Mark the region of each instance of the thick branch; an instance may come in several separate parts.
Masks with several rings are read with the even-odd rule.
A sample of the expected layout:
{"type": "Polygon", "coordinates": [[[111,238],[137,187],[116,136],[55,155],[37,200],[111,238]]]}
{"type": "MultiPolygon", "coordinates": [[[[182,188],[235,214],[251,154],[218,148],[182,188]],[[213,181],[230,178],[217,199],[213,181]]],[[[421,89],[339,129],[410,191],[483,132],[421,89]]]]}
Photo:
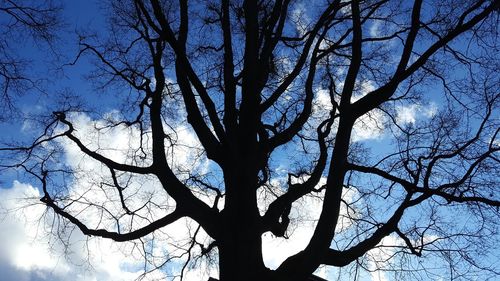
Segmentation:
{"type": "MultiPolygon", "coordinates": [[[[153,7],[155,17],[161,26],[161,30],[160,34],[168,43],[171,46],[177,57],[176,61],[182,68],[182,73],[176,73],[179,75],[185,75],[193,85],[200,97],[207,111],[210,121],[219,140],[224,140],[225,134],[223,127],[219,119],[215,105],[209,95],[203,84],[194,70],[186,54],[185,45],[186,42],[180,40],[185,40],[184,35],[177,40],[172,29],[162,10],[161,3],[157,0],[150,0],[153,7]]],[[[187,22],[180,31],[180,35],[187,33],[187,22]]],[[[144,7],[143,12],[147,14],[147,10],[144,7]]],[[[194,106],[191,104],[186,104],[186,106],[194,106]]],[[[187,17],[186,11],[183,17],[187,17]]],[[[196,110],[200,110],[197,107],[196,110]]]]}
{"type": "MultiPolygon", "coordinates": [[[[412,45],[417,31],[417,27],[413,26],[407,39],[408,40],[397,70],[392,78],[387,84],[368,94],[353,104],[353,110],[356,116],[361,116],[365,114],[369,111],[379,106],[390,98],[394,93],[400,83],[409,77],[422,67],[428,60],[432,56],[440,49],[448,44],[458,36],[467,31],[485,19],[495,10],[498,5],[498,1],[491,1],[493,2],[465,23],[461,21],[451,30],[448,33],[433,44],[416,59],[415,62],[408,67],[405,67],[409,59],[408,54],[412,50],[408,50],[412,45]]],[[[417,17],[417,12],[414,10],[412,17],[413,25],[420,24],[420,22],[417,17]]],[[[413,8],[419,9],[418,5],[413,8]]],[[[468,15],[471,11],[467,11],[468,15]]]]}

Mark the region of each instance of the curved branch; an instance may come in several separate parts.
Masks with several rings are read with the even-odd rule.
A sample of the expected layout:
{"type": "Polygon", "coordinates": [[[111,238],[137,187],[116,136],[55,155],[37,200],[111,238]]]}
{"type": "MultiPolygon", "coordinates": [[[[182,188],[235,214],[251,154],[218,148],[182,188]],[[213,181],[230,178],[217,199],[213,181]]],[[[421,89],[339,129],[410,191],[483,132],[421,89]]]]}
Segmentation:
{"type": "Polygon", "coordinates": [[[328,148],[326,144],[326,138],[329,134],[334,121],[335,120],[334,111],[333,111],[330,119],[324,121],[317,129],[318,138],[318,142],[320,153],[317,163],[309,177],[305,182],[298,184],[292,184],[290,179],[288,183],[289,187],[287,192],[279,197],[271,203],[263,218],[264,231],[271,230],[276,235],[280,233],[284,233],[284,227],[286,230],[286,225],[278,223],[280,218],[286,218],[293,202],[294,202],[305,195],[314,191],[321,178],[321,177],[326,166],[328,155],[328,148]]]}
{"type": "Polygon", "coordinates": [[[186,215],[176,209],[171,213],[155,221],[149,223],[143,227],[127,233],[122,233],[110,231],[103,229],[94,229],[90,228],[77,218],[64,210],[64,208],[59,207],[51,197],[47,189],[47,181],[46,181],[48,173],[44,171],[41,176],[35,175],[41,182],[44,195],[40,200],[42,202],[53,210],[57,214],[68,220],[79,228],[83,234],[90,236],[96,236],[111,239],[115,241],[128,241],[138,239],[155,231],[156,230],[174,222],[186,215]]]}
{"type": "Polygon", "coordinates": [[[74,130],[73,124],[67,120],[65,114],[62,112],[56,112],[54,113],[59,121],[69,127],[63,134],[76,144],[80,149],[83,153],[113,169],[123,171],[141,174],[149,174],[153,173],[152,167],[142,167],[124,164],[116,162],[96,152],[91,150],[81,142],[79,138],[72,134],[74,130]]]}
{"type": "Polygon", "coordinates": [[[108,238],[120,242],[138,239],[176,221],[186,215],[180,213],[180,211],[176,210],[169,214],[155,221],[154,221],[143,227],[127,233],[121,233],[110,231],[103,229],[92,229],[87,226],[81,221],[74,216],[63,210],[63,208],[59,207],[47,193],[46,189],[44,189],[44,196],[39,200],[52,209],[55,213],[65,218],[75,225],[81,230],[83,234],[90,236],[96,236],[104,238],[108,238]]]}

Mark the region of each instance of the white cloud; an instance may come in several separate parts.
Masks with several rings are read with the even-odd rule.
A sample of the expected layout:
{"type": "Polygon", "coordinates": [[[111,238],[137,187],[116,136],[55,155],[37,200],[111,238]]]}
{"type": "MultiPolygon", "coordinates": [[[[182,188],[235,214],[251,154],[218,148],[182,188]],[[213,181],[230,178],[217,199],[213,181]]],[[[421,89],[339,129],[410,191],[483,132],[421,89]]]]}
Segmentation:
{"type": "Polygon", "coordinates": [[[295,27],[300,36],[304,36],[306,34],[308,30],[307,28],[311,21],[311,20],[307,14],[307,7],[302,3],[297,3],[293,8],[291,12],[291,18],[294,22],[295,23],[295,27]]]}
{"type": "Polygon", "coordinates": [[[50,220],[52,216],[46,212],[46,207],[39,202],[40,192],[31,185],[20,183],[16,181],[10,189],[0,189],[0,195],[2,202],[3,219],[0,221],[0,225],[3,230],[0,234],[0,261],[2,274],[12,275],[14,280],[75,280],[79,281],[96,280],[133,280],[141,271],[129,272],[123,265],[130,262],[130,258],[119,250],[124,244],[119,245],[108,240],[91,239],[86,244],[86,238],[77,231],[73,233],[68,248],[61,244],[53,236],[47,235],[51,228],[50,220]],[[84,253],[87,247],[92,253],[88,260],[84,253]],[[63,255],[64,250],[73,262],[68,261],[63,255]],[[85,265],[89,261],[92,269],[88,269],[85,265]]]}
{"type": "MultiPolygon", "coordinates": [[[[395,235],[390,235],[385,237],[380,241],[376,247],[369,251],[366,255],[368,259],[368,268],[370,271],[369,273],[372,281],[384,281],[393,280],[387,276],[385,269],[390,271],[393,270],[390,265],[398,248],[406,247],[405,242],[399,237],[395,235]]],[[[417,248],[422,247],[422,242],[425,244],[430,244],[440,239],[440,237],[435,235],[425,235],[422,239],[418,238],[417,240],[411,240],[411,243],[417,248]]]]}
{"type": "MultiPolygon", "coordinates": [[[[0,190],[2,217],[0,221],[0,253],[0,272],[5,276],[12,276],[11,280],[24,280],[28,281],[37,280],[74,280],[78,281],[99,280],[108,280],[125,281],[134,280],[143,273],[143,253],[140,249],[140,244],[135,244],[131,242],[115,242],[109,239],[89,238],[77,231],[73,231],[70,237],[66,238],[67,246],[49,232],[57,230],[57,221],[52,221],[52,214],[46,212],[46,207],[39,202],[40,194],[37,188],[30,185],[20,183],[16,181],[11,188],[0,190]]],[[[158,245],[152,252],[160,257],[157,262],[164,259],[166,254],[174,255],[180,254],[183,250],[176,246],[188,245],[190,235],[195,231],[196,223],[187,219],[182,219],[162,229],[161,233],[156,233],[158,245]]],[[[188,269],[184,280],[189,281],[207,280],[209,275],[217,276],[215,269],[207,265],[205,261],[200,261],[206,265],[188,269]]],[[[156,271],[145,276],[144,280],[167,280],[166,271],[156,271]]],[[[201,230],[198,236],[198,241],[203,242],[208,236],[201,230]]],[[[179,260],[175,268],[165,268],[171,271],[177,271],[183,261],[179,260]]]]}
{"type": "Polygon", "coordinates": [[[385,267],[390,259],[395,253],[395,249],[390,246],[402,246],[402,241],[398,237],[392,236],[385,236],[382,240],[377,246],[377,247],[371,250],[367,253],[368,261],[368,268],[370,271],[370,276],[372,281],[389,281],[384,271],[378,270],[376,269],[381,269],[385,267]]]}
{"type": "Polygon", "coordinates": [[[432,102],[426,105],[416,104],[404,105],[396,107],[396,122],[400,125],[415,124],[419,118],[431,118],[437,113],[438,109],[436,103],[432,102]]]}
{"type": "Polygon", "coordinates": [[[313,113],[318,114],[323,114],[321,115],[327,114],[333,109],[332,103],[330,98],[329,91],[326,89],[320,89],[316,91],[316,93],[313,105],[313,113]]]}
{"type": "Polygon", "coordinates": [[[408,106],[402,106],[398,108],[396,120],[397,120],[398,124],[414,124],[416,120],[416,115],[418,106],[415,104],[408,106]]]}
{"type": "Polygon", "coordinates": [[[380,139],[383,137],[385,129],[384,123],[386,118],[380,110],[374,109],[357,119],[354,125],[352,134],[351,139],[354,142],[369,140],[380,139]]]}
{"type": "Polygon", "coordinates": [[[379,20],[374,20],[369,29],[369,32],[370,36],[375,37],[379,37],[381,35],[380,32],[380,27],[382,22],[379,20]]]}
{"type": "Polygon", "coordinates": [[[376,87],[375,83],[369,80],[362,80],[364,81],[357,82],[356,89],[357,89],[353,94],[351,98],[351,102],[353,103],[357,101],[368,94],[376,89],[376,87]]]}
{"type": "Polygon", "coordinates": [[[34,241],[31,233],[37,233],[37,226],[32,224],[38,220],[36,219],[43,215],[44,210],[43,206],[37,205],[31,205],[38,203],[25,198],[39,198],[40,195],[37,189],[29,185],[24,184],[14,181],[12,188],[6,189],[0,189],[0,196],[2,199],[1,209],[3,218],[1,222],[4,231],[0,232],[0,251],[6,256],[11,257],[6,261],[1,262],[8,262],[17,269],[28,270],[35,268],[46,268],[54,266],[56,263],[43,248],[34,241]],[[13,215],[5,213],[9,210],[14,210],[13,215]],[[27,205],[26,209],[21,208],[27,205]]]}
{"type": "MultiPolygon", "coordinates": [[[[340,11],[343,15],[350,15],[351,13],[351,9],[352,9],[351,5],[347,5],[343,7],[342,8],[340,11]]],[[[346,2],[348,2],[348,0],[341,0],[341,3],[344,4],[346,2]]]]}

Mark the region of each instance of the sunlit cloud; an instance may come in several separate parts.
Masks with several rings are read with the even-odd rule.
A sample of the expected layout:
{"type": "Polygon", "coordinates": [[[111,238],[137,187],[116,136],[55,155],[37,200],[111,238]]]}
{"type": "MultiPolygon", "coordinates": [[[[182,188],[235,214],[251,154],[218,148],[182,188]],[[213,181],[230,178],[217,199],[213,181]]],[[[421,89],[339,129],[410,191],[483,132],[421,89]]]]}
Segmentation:
{"type": "Polygon", "coordinates": [[[303,36],[307,33],[309,24],[310,24],[311,20],[307,13],[307,8],[305,4],[303,3],[299,3],[295,5],[294,6],[291,12],[291,18],[294,23],[295,23],[295,27],[299,35],[299,36],[303,36]]]}
{"type": "Polygon", "coordinates": [[[400,125],[415,124],[419,118],[431,118],[437,113],[438,109],[437,104],[432,102],[426,105],[414,104],[399,106],[396,109],[396,122],[400,125]]]}
{"type": "Polygon", "coordinates": [[[129,257],[120,250],[127,244],[117,244],[109,240],[93,239],[89,240],[77,231],[73,232],[68,245],[64,245],[56,237],[49,234],[58,221],[51,221],[52,217],[50,213],[47,213],[46,207],[39,202],[40,193],[36,187],[15,181],[12,187],[0,190],[3,218],[0,222],[1,229],[0,236],[0,260],[3,265],[2,274],[11,274],[16,277],[8,280],[75,280],[79,281],[96,280],[134,280],[141,272],[139,263],[131,272],[125,265],[132,263],[129,257]],[[87,256],[87,250],[93,254],[87,256]]]}

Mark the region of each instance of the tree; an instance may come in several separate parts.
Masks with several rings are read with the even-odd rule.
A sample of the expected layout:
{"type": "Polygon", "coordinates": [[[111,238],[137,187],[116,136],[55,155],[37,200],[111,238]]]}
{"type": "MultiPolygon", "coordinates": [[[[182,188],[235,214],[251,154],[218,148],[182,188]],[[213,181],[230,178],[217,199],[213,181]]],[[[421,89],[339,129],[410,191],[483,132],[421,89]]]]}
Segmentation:
{"type": "MultiPolygon", "coordinates": [[[[89,77],[104,95],[111,95],[120,111],[111,113],[88,112],[105,121],[94,123],[96,136],[111,136],[118,129],[130,132],[127,149],[118,151],[76,126],[75,113],[86,110],[80,102],[66,100],[57,111],[42,120],[46,122],[40,135],[28,144],[3,148],[5,168],[21,168],[39,182],[44,194],[40,200],[62,222],[88,235],[122,241],[140,241],[147,245],[163,227],[187,217],[199,224],[185,248],[183,259],[193,262],[196,255],[212,258],[218,265],[219,280],[304,280],[321,265],[371,270],[390,270],[412,279],[426,279],[437,271],[411,262],[415,256],[434,262],[438,256],[448,263],[447,274],[452,277],[491,276],[499,273],[496,261],[475,259],[478,252],[485,257],[494,252],[497,240],[500,199],[498,195],[499,162],[498,117],[498,12],[499,1],[316,1],[312,3],[285,0],[269,1],[134,1],[110,1],[108,38],[103,40],[93,34],[81,34],[75,66],[85,55],[95,59],[96,69],[89,77]],[[272,270],[264,265],[262,250],[263,233],[285,238],[292,234],[291,213],[301,199],[312,196],[321,198],[321,210],[308,245],[272,270]],[[385,261],[369,266],[368,252],[379,247],[392,249],[385,261]],[[64,165],[67,152],[60,146],[70,143],[79,149],[79,165],[64,165]],[[87,193],[71,193],[71,184],[84,178],[88,183],[87,193]],[[179,123],[197,136],[191,144],[180,136],[179,123]],[[384,141],[366,141],[362,134],[384,134],[384,141]],[[87,162],[98,163],[101,172],[89,173],[87,162]],[[183,161],[179,151],[189,151],[189,161],[183,161]],[[197,240],[201,232],[206,232],[209,241],[197,240]],[[389,246],[382,241],[391,236],[396,242],[389,246]],[[148,190],[150,182],[164,193],[148,190]]],[[[154,258],[145,254],[146,261],[154,258]]]]}

